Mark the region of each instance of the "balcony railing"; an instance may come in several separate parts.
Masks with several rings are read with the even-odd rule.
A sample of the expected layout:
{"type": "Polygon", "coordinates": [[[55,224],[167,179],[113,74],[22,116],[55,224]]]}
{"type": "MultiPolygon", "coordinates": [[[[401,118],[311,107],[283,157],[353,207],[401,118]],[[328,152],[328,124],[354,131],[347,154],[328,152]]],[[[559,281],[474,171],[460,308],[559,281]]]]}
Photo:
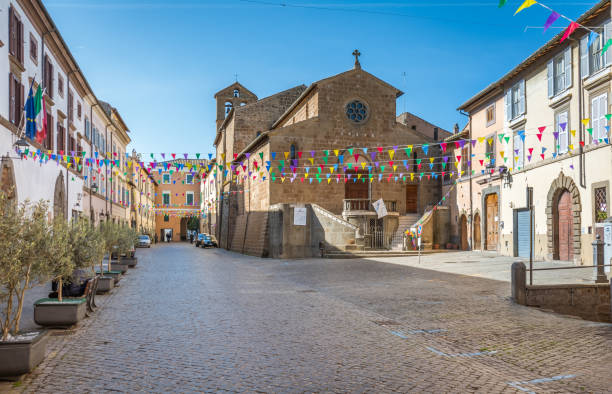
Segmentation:
{"type": "MultiPolygon", "coordinates": [[[[359,211],[374,211],[371,200],[367,199],[344,199],[343,202],[344,212],[359,211]]],[[[397,212],[397,201],[384,200],[384,202],[388,212],[397,212]]]]}

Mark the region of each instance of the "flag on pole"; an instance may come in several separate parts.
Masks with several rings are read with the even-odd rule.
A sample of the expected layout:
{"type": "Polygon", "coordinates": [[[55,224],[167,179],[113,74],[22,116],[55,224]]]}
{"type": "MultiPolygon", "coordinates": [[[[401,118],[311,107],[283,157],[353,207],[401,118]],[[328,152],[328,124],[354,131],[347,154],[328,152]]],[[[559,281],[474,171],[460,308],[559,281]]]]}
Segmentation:
{"type": "Polygon", "coordinates": [[[39,84],[37,89],[35,97],[36,129],[36,142],[41,143],[46,139],[47,133],[47,117],[45,100],[43,92],[39,84]]]}
{"type": "Polygon", "coordinates": [[[33,95],[32,86],[30,86],[28,97],[26,101],[25,108],[25,115],[26,119],[25,134],[27,138],[34,139],[36,132],[36,124],[35,103],[33,95]]]}

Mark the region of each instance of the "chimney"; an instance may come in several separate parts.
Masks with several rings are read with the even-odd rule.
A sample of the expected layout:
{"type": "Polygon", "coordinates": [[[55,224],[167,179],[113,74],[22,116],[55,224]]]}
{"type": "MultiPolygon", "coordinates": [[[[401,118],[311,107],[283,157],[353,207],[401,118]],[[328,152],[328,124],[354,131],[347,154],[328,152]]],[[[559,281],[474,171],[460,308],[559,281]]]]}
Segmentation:
{"type": "Polygon", "coordinates": [[[454,126],[454,134],[458,134],[459,132],[459,126],[457,122],[454,126]]]}

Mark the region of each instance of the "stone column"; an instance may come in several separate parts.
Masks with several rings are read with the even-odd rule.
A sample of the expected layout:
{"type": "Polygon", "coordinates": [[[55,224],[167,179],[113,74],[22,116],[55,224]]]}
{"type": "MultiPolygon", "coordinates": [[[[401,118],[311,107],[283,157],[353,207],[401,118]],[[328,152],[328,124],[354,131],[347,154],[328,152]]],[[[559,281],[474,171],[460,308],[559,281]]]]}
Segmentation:
{"type": "Polygon", "coordinates": [[[592,242],[593,248],[593,261],[596,266],[594,274],[595,278],[595,283],[609,283],[604,269],[604,252],[603,248],[605,243],[600,239],[600,235],[597,235],[595,241],[592,242]]]}
{"type": "Polygon", "coordinates": [[[522,262],[514,262],[511,267],[511,289],[512,299],[517,303],[522,305],[526,305],[526,265],[522,262]]]}

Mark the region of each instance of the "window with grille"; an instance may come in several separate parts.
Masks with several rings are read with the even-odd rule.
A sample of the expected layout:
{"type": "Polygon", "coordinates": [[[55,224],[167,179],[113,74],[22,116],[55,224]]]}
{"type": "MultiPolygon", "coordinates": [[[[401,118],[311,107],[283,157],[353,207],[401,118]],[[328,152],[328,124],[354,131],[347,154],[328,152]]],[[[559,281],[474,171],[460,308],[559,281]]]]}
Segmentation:
{"type": "Polygon", "coordinates": [[[597,223],[603,222],[608,216],[607,213],[607,194],[605,186],[604,187],[594,189],[595,199],[595,219],[597,223]]]}

